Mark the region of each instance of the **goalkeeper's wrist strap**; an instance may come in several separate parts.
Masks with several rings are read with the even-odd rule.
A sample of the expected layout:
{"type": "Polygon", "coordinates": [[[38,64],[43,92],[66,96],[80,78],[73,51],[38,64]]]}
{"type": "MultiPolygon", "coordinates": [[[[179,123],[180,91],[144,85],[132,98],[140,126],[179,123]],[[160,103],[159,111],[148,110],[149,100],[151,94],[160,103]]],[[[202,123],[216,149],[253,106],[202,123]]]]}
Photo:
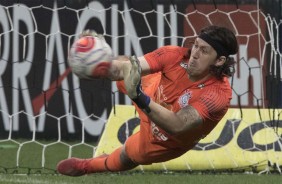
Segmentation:
{"type": "Polygon", "coordinates": [[[138,107],[148,113],[152,112],[151,111],[151,109],[149,107],[150,99],[151,101],[150,97],[141,92],[142,93],[139,93],[137,97],[133,99],[132,98],[133,102],[135,102],[138,107]]]}

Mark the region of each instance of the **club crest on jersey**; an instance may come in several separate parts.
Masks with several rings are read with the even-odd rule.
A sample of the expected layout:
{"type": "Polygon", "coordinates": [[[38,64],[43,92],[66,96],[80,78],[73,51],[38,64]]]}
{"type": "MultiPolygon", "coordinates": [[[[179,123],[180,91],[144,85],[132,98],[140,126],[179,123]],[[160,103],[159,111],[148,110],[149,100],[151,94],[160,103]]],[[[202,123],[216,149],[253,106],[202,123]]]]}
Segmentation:
{"type": "Polygon", "coordinates": [[[188,64],[183,61],[180,63],[180,66],[184,68],[185,69],[189,68],[188,67],[188,64]]]}
{"type": "Polygon", "coordinates": [[[192,92],[188,90],[187,90],[183,93],[185,94],[182,94],[179,98],[178,102],[181,108],[182,108],[186,107],[189,103],[189,99],[190,100],[192,96],[192,92]]]}

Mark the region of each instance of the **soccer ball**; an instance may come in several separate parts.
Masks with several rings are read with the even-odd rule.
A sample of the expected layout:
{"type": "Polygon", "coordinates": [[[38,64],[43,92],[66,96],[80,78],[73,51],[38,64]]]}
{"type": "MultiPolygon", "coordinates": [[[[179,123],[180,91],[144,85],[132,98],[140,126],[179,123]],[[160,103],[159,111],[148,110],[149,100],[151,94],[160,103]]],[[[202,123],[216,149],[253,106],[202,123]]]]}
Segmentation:
{"type": "Polygon", "coordinates": [[[77,75],[79,78],[88,79],[99,78],[106,77],[113,58],[112,48],[107,44],[103,36],[99,35],[84,35],[74,42],[71,47],[69,51],[68,59],[68,63],[71,68],[73,73],[77,75]]]}

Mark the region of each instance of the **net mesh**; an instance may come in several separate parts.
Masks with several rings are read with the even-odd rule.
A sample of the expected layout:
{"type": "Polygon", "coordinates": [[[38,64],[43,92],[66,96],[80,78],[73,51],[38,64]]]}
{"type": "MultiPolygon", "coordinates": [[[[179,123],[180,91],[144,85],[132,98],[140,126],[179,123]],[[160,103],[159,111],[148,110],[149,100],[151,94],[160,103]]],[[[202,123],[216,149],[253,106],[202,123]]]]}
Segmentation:
{"type": "MultiPolygon", "coordinates": [[[[235,75],[230,80],[233,91],[232,107],[239,108],[238,112],[229,117],[231,135],[236,135],[236,129],[239,125],[237,119],[243,119],[250,115],[243,112],[242,108],[255,108],[255,115],[265,129],[274,141],[264,146],[253,142],[239,154],[244,161],[243,165],[232,153],[232,149],[224,148],[224,142],[220,142],[217,135],[211,134],[213,142],[198,144],[195,149],[204,151],[211,147],[222,147],[226,150],[224,154],[234,165],[230,168],[225,167],[220,163],[216,163],[206,154],[206,158],[211,170],[215,170],[250,167],[255,170],[261,159],[266,166],[263,171],[267,171],[271,167],[280,172],[280,155],[276,152],[281,152],[281,143],[280,119],[282,102],[281,95],[282,65],[280,33],[281,29],[281,23],[258,8],[259,2],[254,0],[244,4],[222,2],[206,1],[194,2],[180,1],[175,3],[171,1],[142,3],[138,1],[117,2],[113,1],[35,1],[1,1],[0,10],[0,57],[0,118],[1,126],[0,153],[2,157],[0,161],[0,168],[2,173],[34,173],[55,172],[56,164],[59,160],[74,156],[83,157],[93,157],[97,148],[97,142],[102,132],[109,115],[115,104],[131,104],[130,99],[119,93],[114,83],[106,80],[84,81],[71,74],[66,61],[68,48],[73,41],[85,28],[93,29],[104,35],[107,41],[112,47],[115,55],[130,55],[135,54],[139,56],[163,45],[169,44],[187,46],[194,39],[201,28],[211,24],[222,25],[231,29],[235,32],[240,45],[238,54],[233,56],[237,62],[235,75]],[[259,159],[244,159],[250,150],[267,150],[275,147],[274,153],[263,152],[259,159]],[[261,110],[266,108],[269,121],[265,121],[261,110]]],[[[191,165],[188,157],[184,162],[186,171],[202,170],[191,165]]],[[[172,169],[163,164],[160,170],[167,170],[172,169]]],[[[250,135],[255,136],[256,132],[249,128],[250,135]]],[[[245,119],[241,124],[250,125],[245,119]]]]}

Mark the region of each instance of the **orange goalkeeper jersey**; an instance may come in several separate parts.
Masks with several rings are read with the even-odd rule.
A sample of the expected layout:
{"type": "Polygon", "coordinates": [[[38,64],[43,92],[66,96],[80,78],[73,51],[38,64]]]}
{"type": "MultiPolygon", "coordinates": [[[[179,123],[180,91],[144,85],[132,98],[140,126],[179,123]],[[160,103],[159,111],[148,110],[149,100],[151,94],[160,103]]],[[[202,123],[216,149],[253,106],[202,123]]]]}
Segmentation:
{"type": "Polygon", "coordinates": [[[212,77],[204,81],[193,82],[189,80],[186,69],[188,60],[186,57],[188,49],[186,48],[175,46],[165,46],[145,55],[145,57],[151,69],[151,73],[161,72],[161,77],[157,89],[154,94],[154,100],[171,111],[176,112],[188,105],[193,106],[199,113],[203,120],[203,125],[197,129],[199,131],[188,132],[178,137],[179,141],[183,144],[191,141],[197,143],[199,139],[205,137],[223,117],[227,111],[232,97],[232,91],[228,79],[225,77],[221,80],[212,77]]]}
{"type": "MultiPolygon", "coordinates": [[[[165,132],[151,121],[148,118],[141,110],[138,111],[141,121],[141,129],[145,130],[140,134],[145,134],[144,137],[149,137],[150,142],[170,148],[187,150],[195,146],[201,138],[205,137],[216,125],[226,113],[228,109],[232,95],[230,84],[225,76],[222,81],[212,77],[204,81],[193,82],[189,80],[188,75],[186,70],[188,61],[187,54],[188,49],[186,48],[175,46],[164,46],[144,56],[150,67],[152,74],[142,77],[142,85],[143,91],[157,103],[174,112],[180,111],[178,110],[189,105],[195,108],[203,119],[203,124],[195,130],[195,129],[182,135],[172,136],[165,132]]],[[[118,83],[119,88],[125,92],[124,87],[118,83]]]]}

